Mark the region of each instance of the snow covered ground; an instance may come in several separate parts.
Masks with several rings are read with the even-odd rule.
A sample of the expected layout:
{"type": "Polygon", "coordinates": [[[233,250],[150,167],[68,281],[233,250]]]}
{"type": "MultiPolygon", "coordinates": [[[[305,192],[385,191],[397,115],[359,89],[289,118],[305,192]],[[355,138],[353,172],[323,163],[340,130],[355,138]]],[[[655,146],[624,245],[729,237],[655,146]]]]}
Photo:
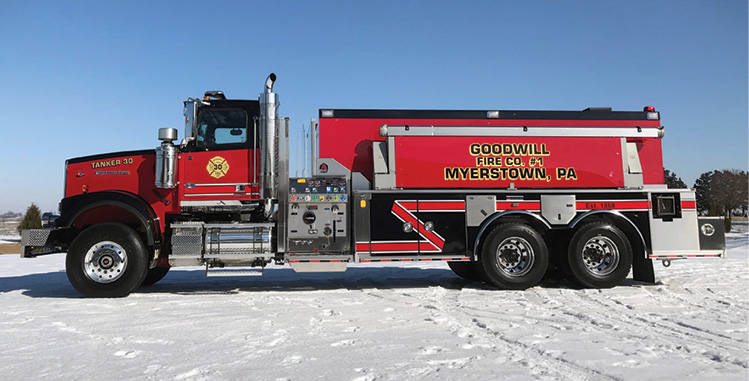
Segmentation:
{"type": "Polygon", "coordinates": [[[320,379],[349,380],[460,379],[675,380],[696,379],[746,380],[749,376],[749,233],[729,234],[729,259],[676,261],[667,269],[656,263],[657,286],[630,282],[609,290],[579,290],[562,281],[545,281],[541,286],[525,291],[497,291],[456,277],[443,262],[395,266],[356,265],[339,274],[296,274],[289,267],[271,266],[261,278],[206,278],[200,269],[173,269],[162,282],[121,299],[82,299],[69,284],[64,271],[63,254],[25,260],[13,255],[0,255],[0,372],[4,379],[150,379],[183,380],[216,379],[320,379]]]}

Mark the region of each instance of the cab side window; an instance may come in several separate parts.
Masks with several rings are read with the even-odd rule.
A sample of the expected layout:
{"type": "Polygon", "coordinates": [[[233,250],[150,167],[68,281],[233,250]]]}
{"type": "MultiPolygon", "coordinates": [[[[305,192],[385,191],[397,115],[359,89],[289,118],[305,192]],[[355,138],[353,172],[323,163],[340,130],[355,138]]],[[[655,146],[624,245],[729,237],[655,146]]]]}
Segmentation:
{"type": "Polygon", "coordinates": [[[248,135],[248,116],[246,110],[236,109],[201,110],[198,116],[198,124],[196,140],[196,146],[203,148],[212,148],[217,146],[230,145],[246,145],[248,138],[252,144],[252,137],[248,135]]]}

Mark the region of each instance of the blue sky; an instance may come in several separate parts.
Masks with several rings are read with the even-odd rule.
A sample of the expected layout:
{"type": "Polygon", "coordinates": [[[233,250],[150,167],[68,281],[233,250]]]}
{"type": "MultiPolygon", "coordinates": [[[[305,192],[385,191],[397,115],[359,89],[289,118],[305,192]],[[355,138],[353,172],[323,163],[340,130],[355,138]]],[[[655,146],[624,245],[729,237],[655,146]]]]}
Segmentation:
{"type": "MultiPolygon", "coordinates": [[[[299,137],[320,108],[532,109],[580,110],[590,106],[609,106],[617,110],[639,110],[653,104],[661,113],[667,136],[663,139],[664,163],[691,186],[702,171],[728,168],[747,169],[747,1],[375,1],[329,1],[163,2],[129,1],[84,2],[68,1],[0,1],[0,89],[3,95],[0,104],[0,211],[23,211],[33,200],[45,210],[55,210],[62,195],[65,158],[105,152],[156,147],[158,127],[182,128],[182,101],[208,90],[222,90],[231,98],[256,99],[267,73],[276,72],[281,115],[291,117],[292,133],[299,137]]],[[[301,140],[292,141],[292,175],[302,167],[301,140]]]]}

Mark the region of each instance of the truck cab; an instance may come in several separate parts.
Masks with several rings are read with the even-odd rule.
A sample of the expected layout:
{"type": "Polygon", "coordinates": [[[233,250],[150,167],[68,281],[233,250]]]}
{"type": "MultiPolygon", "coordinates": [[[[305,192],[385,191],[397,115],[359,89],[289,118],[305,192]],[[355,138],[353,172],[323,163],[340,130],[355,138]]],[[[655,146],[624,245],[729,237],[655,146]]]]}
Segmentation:
{"type": "Polygon", "coordinates": [[[227,100],[222,92],[210,91],[200,100],[190,98],[185,103],[185,137],[180,144],[176,170],[177,176],[179,205],[181,209],[192,211],[203,210],[221,210],[252,211],[258,207],[260,198],[261,144],[259,126],[260,114],[258,101],[244,100],[227,100]]]}

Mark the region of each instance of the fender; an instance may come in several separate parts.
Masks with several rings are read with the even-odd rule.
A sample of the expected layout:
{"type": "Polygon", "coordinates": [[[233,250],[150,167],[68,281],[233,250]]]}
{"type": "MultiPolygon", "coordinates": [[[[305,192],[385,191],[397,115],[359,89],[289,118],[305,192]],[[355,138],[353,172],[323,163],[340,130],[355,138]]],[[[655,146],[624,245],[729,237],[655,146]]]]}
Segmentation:
{"type": "Polygon", "coordinates": [[[60,209],[61,215],[56,221],[57,228],[70,228],[79,216],[92,209],[101,206],[115,206],[126,210],[136,217],[146,232],[147,245],[152,246],[161,241],[159,219],[153,210],[147,202],[139,196],[129,192],[119,191],[103,191],[97,192],[87,193],[65,198],[60,202],[60,209]]]}
{"type": "Polygon", "coordinates": [[[518,215],[526,217],[532,217],[542,224],[548,229],[551,229],[551,225],[545,220],[540,216],[530,212],[522,210],[513,210],[509,211],[506,211],[492,215],[492,216],[487,218],[481,225],[480,229],[475,240],[473,248],[473,260],[478,261],[479,254],[477,251],[480,242],[487,228],[491,226],[495,221],[502,217],[510,215],[518,215]]]}

